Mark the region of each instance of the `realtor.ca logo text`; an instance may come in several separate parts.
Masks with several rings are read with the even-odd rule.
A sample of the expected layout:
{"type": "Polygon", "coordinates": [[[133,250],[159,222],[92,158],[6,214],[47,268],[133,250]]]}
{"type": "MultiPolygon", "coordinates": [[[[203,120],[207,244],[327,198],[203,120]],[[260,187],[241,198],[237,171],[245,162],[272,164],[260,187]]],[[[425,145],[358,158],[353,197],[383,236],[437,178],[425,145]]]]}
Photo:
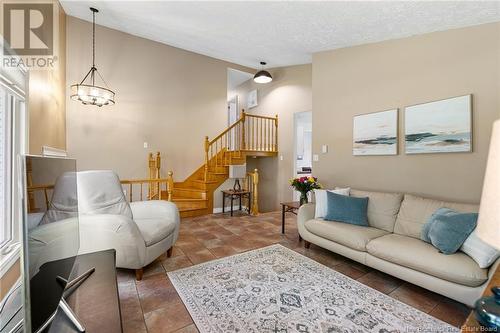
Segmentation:
{"type": "Polygon", "coordinates": [[[18,1],[14,2],[3,2],[2,7],[2,32],[3,40],[1,65],[5,68],[14,68],[21,67],[25,69],[53,69],[58,58],[56,53],[58,25],[58,8],[53,3],[37,2],[27,2],[18,1]]]}

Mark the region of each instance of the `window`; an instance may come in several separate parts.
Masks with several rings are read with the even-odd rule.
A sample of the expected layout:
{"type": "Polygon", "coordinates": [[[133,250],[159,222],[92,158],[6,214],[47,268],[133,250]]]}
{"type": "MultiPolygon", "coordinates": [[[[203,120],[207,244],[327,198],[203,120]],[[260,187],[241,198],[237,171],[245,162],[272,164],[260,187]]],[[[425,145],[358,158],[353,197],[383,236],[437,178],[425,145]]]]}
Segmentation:
{"type": "Polygon", "coordinates": [[[0,221],[2,222],[0,226],[0,248],[2,248],[12,240],[12,232],[11,223],[7,223],[10,219],[11,201],[10,190],[11,186],[10,181],[11,152],[11,143],[10,134],[11,124],[9,120],[11,112],[12,101],[9,101],[6,88],[0,85],[0,204],[0,221]]]}
{"type": "Polygon", "coordinates": [[[21,228],[23,208],[21,202],[22,189],[19,185],[24,176],[21,174],[20,155],[26,153],[27,135],[25,100],[25,90],[27,79],[26,71],[20,69],[7,71],[0,67],[0,278],[19,258],[21,228]]]}

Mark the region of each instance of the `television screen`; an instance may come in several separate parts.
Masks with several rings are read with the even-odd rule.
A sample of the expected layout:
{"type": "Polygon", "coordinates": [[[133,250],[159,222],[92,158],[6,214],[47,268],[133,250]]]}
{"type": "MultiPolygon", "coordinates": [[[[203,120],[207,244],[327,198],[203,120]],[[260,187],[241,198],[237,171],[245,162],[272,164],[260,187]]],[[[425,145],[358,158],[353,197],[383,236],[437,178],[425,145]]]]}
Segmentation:
{"type": "Polygon", "coordinates": [[[76,170],[76,161],[72,159],[34,156],[25,156],[24,160],[25,184],[24,202],[25,207],[23,229],[23,264],[25,296],[25,332],[50,332],[50,324],[56,312],[65,288],[65,281],[69,281],[79,246],[78,210],[76,170]]]}

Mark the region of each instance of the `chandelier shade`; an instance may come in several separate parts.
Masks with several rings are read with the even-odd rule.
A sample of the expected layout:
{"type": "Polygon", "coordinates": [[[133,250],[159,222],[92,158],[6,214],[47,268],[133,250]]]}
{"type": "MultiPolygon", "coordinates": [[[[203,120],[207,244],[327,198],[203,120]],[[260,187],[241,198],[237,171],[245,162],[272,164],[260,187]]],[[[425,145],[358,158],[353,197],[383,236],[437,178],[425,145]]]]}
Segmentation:
{"type": "Polygon", "coordinates": [[[71,85],[71,93],[70,98],[75,101],[79,101],[85,105],[94,105],[100,107],[107,105],[111,105],[115,104],[114,98],[116,93],[109,88],[95,65],[95,15],[98,11],[97,9],[90,7],[93,16],[92,55],[92,66],[80,83],[71,85]],[[96,84],[96,79],[100,80],[102,84],[96,84]]]}

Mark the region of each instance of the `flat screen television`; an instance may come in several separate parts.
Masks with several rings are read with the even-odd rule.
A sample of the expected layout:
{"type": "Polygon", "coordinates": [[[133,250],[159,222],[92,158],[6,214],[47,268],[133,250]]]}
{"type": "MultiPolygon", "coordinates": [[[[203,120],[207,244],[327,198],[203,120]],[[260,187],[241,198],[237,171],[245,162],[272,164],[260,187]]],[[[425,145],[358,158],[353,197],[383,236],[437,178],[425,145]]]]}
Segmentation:
{"type": "Polygon", "coordinates": [[[79,248],[78,209],[76,167],[75,159],[34,156],[24,156],[24,185],[23,248],[22,263],[24,283],[24,307],[25,311],[24,332],[51,332],[51,323],[64,300],[64,295],[67,291],[68,285],[79,248]]]}

